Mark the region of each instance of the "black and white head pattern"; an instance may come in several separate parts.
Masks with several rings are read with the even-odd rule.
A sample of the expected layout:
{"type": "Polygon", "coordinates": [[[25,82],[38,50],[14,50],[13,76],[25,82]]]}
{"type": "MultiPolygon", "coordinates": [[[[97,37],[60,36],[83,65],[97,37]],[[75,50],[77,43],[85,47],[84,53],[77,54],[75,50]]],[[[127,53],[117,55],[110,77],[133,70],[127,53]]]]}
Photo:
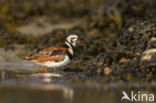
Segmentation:
{"type": "Polygon", "coordinates": [[[75,47],[78,40],[78,36],[76,34],[73,34],[69,35],[66,39],[66,41],[75,47]]]}

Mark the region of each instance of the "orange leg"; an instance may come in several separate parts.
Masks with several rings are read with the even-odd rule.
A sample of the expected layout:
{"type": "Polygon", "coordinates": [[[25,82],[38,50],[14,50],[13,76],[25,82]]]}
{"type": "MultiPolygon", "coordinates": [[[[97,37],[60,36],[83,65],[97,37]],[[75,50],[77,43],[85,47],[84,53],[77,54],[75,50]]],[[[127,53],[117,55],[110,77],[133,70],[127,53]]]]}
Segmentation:
{"type": "Polygon", "coordinates": [[[45,68],[45,73],[49,72],[48,71],[47,65],[45,68]]]}

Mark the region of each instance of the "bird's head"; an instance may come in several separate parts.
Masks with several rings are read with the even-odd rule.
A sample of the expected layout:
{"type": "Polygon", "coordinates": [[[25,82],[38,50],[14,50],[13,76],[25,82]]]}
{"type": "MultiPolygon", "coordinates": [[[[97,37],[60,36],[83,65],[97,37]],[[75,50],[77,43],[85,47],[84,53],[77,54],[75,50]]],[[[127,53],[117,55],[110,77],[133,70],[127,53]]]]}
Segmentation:
{"type": "Polygon", "coordinates": [[[73,34],[69,35],[66,39],[66,43],[68,43],[73,46],[75,47],[77,43],[78,41],[79,43],[78,36],[76,34],[73,34]]]}

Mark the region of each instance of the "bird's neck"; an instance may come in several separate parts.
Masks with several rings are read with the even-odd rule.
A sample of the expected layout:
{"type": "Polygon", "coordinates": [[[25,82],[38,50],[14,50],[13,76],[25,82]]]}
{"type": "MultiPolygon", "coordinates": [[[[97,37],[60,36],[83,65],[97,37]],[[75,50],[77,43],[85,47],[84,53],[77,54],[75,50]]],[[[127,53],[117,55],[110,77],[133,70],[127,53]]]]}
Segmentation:
{"type": "Polygon", "coordinates": [[[71,48],[74,49],[75,48],[70,42],[66,41],[65,44],[65,45],[67,48],[71,48]]]}
{"type": "Polygon", "coordinates": [[[70,43],[66,41],[64,45],[65,48],[67,48],[67,55],[68,55],[70,59],[72,59],[74,54],[74,46],[70,43]]]}

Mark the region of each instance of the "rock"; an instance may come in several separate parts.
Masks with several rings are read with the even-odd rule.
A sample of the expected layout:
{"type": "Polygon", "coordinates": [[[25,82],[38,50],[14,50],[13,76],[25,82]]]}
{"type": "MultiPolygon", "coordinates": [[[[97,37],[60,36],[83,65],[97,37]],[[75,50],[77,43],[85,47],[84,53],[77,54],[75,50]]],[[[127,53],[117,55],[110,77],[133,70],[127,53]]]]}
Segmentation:
{"type": "Polygon", "coordinates": [[[119,62],[120,63],[127,63],[129,60],[130,59],[122,58],[121,58],[119,62]]]}
{"type": "Polygon", "coordinates": [[[130,32],[134,32],[134,28],[133,27],[129,27],[128,30],[130,32]]]}
{"type": "Polygon", "coordinates": [[[144,52],[143,53],[142,58],[141,56],[141,61],[150,61],[155,54],[156,56],[156,49],[150,49],[148,50],[147,50],[144,52]]]}
{"type": "Polygon", "coordinates": [[[152,37],[148,43],[148,47],[152,48],[156,48],[156,37],[152,37]]]}
{"type": "Polygon", "coordinates": [[[156,67],[156,49],[150,49],[145,51],[144,51],[142,55],[140,61],[141,59],[141,65],[140,66],[144,68],[152,67],[156,67]]]}
{"type": "Polygon", "coordinates": [[[105,75],[109,75],[112,71],[112,69],[108,67],[105,67],[104,69],[104,73],[105,75]]]}

